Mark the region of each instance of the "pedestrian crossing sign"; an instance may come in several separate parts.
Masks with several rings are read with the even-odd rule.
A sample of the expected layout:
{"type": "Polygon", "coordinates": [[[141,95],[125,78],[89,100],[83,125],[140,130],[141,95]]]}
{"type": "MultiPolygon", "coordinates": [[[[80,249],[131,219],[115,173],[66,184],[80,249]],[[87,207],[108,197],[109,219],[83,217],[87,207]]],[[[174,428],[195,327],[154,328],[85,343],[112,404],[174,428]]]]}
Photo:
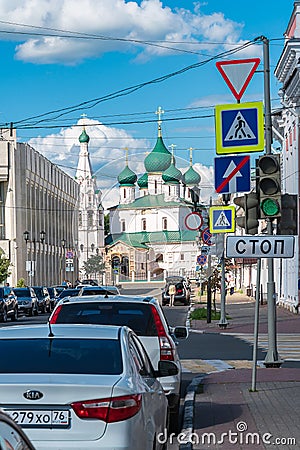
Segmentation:
{"type": "Polygon", "coordinates": [[[246,152],[258,152],[264,150],[264,127],[263,102],[250,102],[248,103],[240,103],[236,104],[218,105],[215,108],[216,147],[217,154],[222,154],[246,152]]]}
{"type": "Polygon", "coordinates": [[[210,233],[232,232],[236,231],[235,230],[235,206],[213,206],[215,207],[210,207],[209,211],[210,233]]]}

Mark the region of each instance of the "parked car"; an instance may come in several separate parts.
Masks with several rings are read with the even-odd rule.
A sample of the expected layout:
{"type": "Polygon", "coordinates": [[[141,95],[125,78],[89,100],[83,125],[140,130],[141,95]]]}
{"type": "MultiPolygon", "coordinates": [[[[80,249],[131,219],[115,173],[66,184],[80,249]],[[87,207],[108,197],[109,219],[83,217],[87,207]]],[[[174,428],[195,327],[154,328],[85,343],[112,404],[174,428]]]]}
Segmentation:
{"type": "Polygon", "coordinates": [[[64,323],[81,324],[124,325],[128,326],[138,335],[147,351],[153,365],[154,369],[158,369],[160,361],[174,361],[178,369],[178,374],[160,380],[168,397],[170,412],[170,429],[176,433],[178,425],[181,378],[181,366],[176,347],[175,338],[186,338],[188,334],[187,327],[180,327],[170,328],[163,313],[162,309],[157,299],[150,297],[144,297],[124,296],[113,296],[106,298],[102,296],[88,296],[69,298],[59,302],[49,318],[49,324],[60,324],[64,323]]]}
{"type": "Polygon", "coordinates": [[[86,280],[82,280],[80,284],[82,284],[94,286],[98,286],[98,282],[96,280],[92,279],[84,279],[86,280]]]}
{"type": "Polygon", "coordinates": [[[180,302],[184,304],[184,305],[188,305],[190,302],[190,287],[186,281],[187,280],[183,277],[176,276],[172,277],[167,277],[166,280],[166,284],[162,292],[162,305],[164,306],[170,303],[169,286],[171,285],[175,285],[176,291],[174,299],[174,303],[176,302],[180,302]]]}
{"type": "Polygon", "coordinates": [[[107,296],[116,295],[120,295],[120,293],[119,289],[115,286],[89,286],[85,285],[87,286],[83,286],[79,289],[79,293],[78,296],[95,295],[104,295],[102,296],[109,295],[107,296]]]}
{"type": "Polygon", "coordinates": [[[33,290],[34,290],[38,300],[39,311],[42,313],[49,312],[51,311],[51,302],[49,292],[47,288],[48,287],[40,286],[32,286],[33,290]]]}
{"type": "Polygon", "coordinates": [[[24,313],[30,316],[34,315],[38,315],[39,310],[38,305],[38,300],[36,295],[34,291],[31,287],[23,287],[21,288],[14,288],[14,292],[17,297],[18,305],[18,312],[20,313],[24,313]]]}
{"type": "Polygon", "coordinates": [[[179,372],[176,363],[162,360],[155,371],[141,342],[134,332],[127,327],[115,326],[54,325],[44,324],[43,325],[8,327],[0,329],[0,349],[1,359],[0,382],[0,407],[21,426],[37,449],[108,450],[144,450],[163,449],[163,445],[158,442],[157,435],[166,429],[168,421],[168,402],[158,378],[169,377],[179,372]]]}
{"type": "Polygon", "coordinates": [[[57,298],[59,294],[57,288],[53,287],[47,287],[49,293],[50,299],[50,305],[51,311],[53,310],[56,303],[57,298]]]}
{"type": "Polygon", "coordinates": [[[2,322],[6,322],[9,317],[12,321],[16,321],[18,318],[18,303],[17,298],[12,288],[6,286],[4,287],[0,287],[0,321],[2,322]]]}
{"type": "Polygon", "coordinates": [[[35,450],[33,445],[20,426],[7,414],[0,410],[0,450],[35,450]]]}
{"type": "Polygon", "coordinates": [[[55,304],[56,304],[62,299],[70,296],[71,297],[78,296],[79,294],[79,290],[75,288],[67,288],[63,290],[62,290],[58,296],[57,296],[55,304]]]}

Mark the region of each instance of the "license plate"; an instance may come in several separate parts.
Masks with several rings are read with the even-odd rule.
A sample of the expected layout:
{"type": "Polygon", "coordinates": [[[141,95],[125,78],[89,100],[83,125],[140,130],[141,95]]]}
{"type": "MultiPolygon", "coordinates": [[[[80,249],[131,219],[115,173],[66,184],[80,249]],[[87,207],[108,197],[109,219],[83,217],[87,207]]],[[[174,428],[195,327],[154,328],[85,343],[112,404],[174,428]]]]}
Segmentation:
{"type": "Polygon", "coordinates": [[[23,427],[67,427],[69,424],[69,414],[68,410],[5,410],[12,418],[15,422],[23,427]]]}

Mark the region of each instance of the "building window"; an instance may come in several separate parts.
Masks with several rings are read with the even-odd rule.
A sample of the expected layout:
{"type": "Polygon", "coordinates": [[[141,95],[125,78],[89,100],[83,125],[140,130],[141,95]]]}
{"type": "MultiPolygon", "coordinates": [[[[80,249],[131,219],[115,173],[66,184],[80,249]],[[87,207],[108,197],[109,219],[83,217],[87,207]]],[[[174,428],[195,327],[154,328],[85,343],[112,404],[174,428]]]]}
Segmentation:
{"type": "Polygon", "coordinates": [[[184,254],[182,252],[180,255],[180,260],[183,261],[185,260],[184,254]]]}
{"type": "Polygon", "coordinates": [[[126,231],[126,227],[125,220],[121,220],[121,231],[124,232],[126,231]]]}
{"type": "Polygon", "coordinates": [[[168,194],[170,197],[171,193],[171,187],[169,184],[168,189],[168,194]]]}
{"type": "Polygon", "coordinates": [[[146,231],[146,219],[142,219],[142,231],[146,231]]]}
{"type": "Polygon", "coordinates": [[[157,180],[155,180],[154,183],[154,193],[157,194],[157,180]]]}
{"type": "Polygon", "coordinates": [[[82,219],[82,214],[80,211],[78,218],[78,223],[79,227],[82,227],[83,222],[82,219]]]}
{"type": "Polygon", "coordinates": [[[87,214],[87,226],[89,227],[93,227],[93,211],[88,211],[87,214]]]}
{"type": "Polygon", "coordinates": [[[123,197],[125,200],[126,196],[126,189],[124,189],[123,192],[123,197]]]}
{"type": "Polygon", "coordinates": [[[167,230],[167,219],[168,218],[164,217],[162,219],[162,226],[163,230],[167,230]]]}

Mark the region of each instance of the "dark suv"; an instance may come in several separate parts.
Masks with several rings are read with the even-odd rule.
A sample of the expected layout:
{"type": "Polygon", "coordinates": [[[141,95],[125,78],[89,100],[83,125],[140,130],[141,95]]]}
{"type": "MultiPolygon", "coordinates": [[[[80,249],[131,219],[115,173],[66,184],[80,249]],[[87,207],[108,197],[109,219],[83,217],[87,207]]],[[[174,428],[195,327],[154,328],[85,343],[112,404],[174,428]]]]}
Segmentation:
{"type": "Polygon", "coordinates": [[[6,322],[9,317],[12,321],[16,321],[18,317],[18,305],[17,298],[12,288],[8,287],[4,286],[6,287],[0,287],[0,321],[2,322],[6,322]]]}
{"type": "Polygon", "coordinates": [[[41,313],[50,312],[51,310],[51,302],[49,293],[47,288],[42,286],[34,286],[32,287],[37,297],[38,301],[38,306],[41,313]]]}
{"type": "Polygon", "coordinates": [[[167,277],[166,280],[166,284],[164,288],[163,287],[162,298],[162,305],[164,306],[170,303],[169,287],[171,284],[175,285],[176,289],[176,291],[174,299],[174,303],[176,302],[180,302],[184,304],[184,305],[188,305],[190,302],[190,289],[189,285],[184,277],[176,276],[172,277],[167,277]]]}

